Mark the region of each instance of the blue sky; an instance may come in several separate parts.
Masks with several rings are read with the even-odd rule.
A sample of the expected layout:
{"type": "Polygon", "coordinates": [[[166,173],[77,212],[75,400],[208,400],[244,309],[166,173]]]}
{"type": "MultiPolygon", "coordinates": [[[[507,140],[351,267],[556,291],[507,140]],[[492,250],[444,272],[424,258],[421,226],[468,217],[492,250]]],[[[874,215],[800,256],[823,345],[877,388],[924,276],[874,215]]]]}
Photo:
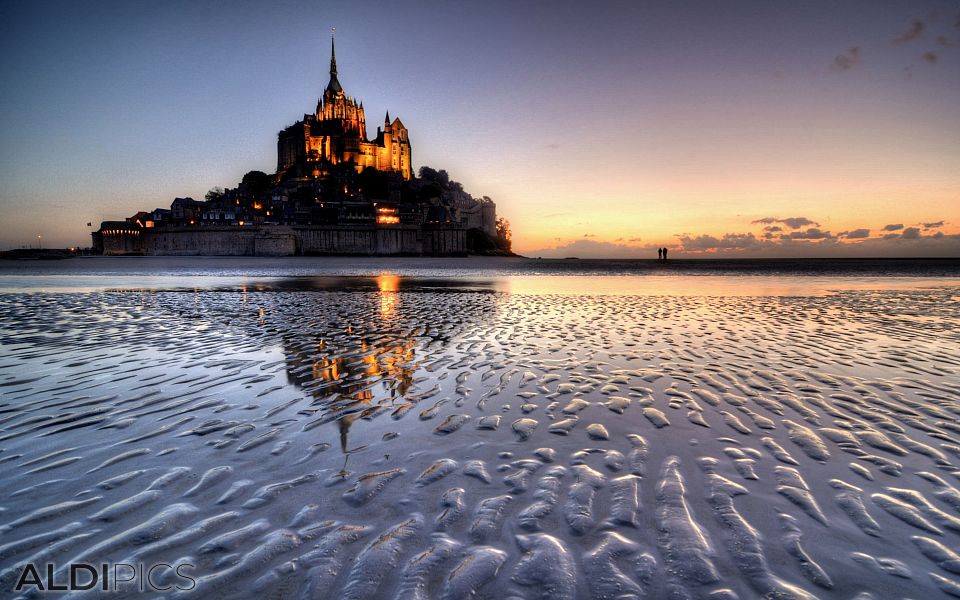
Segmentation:
{"type": "Polygon", "coordinates": [[[0,247],[32,243],[40,232],[50,245],[87,245],[87,222],[124,217],[140,209],[167,206],[175,196],[201,197],[211,186],[233,186],[248,169],[274,170],[276,133],[312,109],[327,80],[330,26],[336,26],[339,75],[345,91],[365,104],[372,134],[385,111],[400,117],[411,131],[415,165],[445,168],[474,195],[490,195],[511,222],[521,251],[641,256],[659,244],[699,252],[823,254],[859,250],[879,255],[960,251],[960,111],[960,6],[955,2],[510,2],[270,2],[133,2],[0,2],[0,247]],[[802,217],[817,223],[830,237],[783,243],[781,236],[810,228],[770,232],[760,219],[802,217]],[[889,241],[886,225],[899,223],[920,228],[920,240],[889,241]],[[749,233],[763,243],[730,248],[721,241],[749,233]],[[867,229],[868,238],[839,235],[867,229]],[[941,222],[940,228],[924,229],[919,224],[941,222]]]}

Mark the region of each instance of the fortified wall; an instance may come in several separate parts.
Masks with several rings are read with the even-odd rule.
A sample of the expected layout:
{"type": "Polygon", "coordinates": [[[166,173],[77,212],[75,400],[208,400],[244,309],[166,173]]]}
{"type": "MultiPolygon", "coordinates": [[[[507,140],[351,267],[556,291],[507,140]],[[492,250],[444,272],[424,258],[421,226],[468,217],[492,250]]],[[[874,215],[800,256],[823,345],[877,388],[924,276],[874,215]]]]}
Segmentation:
{"type": "Polygon", "coordinates": [[[466,254],[466,234],[463,228],[447,226],[395,226],[391,227],[350,225],[352,226],[244,226],[116,229],[104,232],[95,242],[104,255],[209,256],[377,255],[434,256],[462,256],[466,254]]]}

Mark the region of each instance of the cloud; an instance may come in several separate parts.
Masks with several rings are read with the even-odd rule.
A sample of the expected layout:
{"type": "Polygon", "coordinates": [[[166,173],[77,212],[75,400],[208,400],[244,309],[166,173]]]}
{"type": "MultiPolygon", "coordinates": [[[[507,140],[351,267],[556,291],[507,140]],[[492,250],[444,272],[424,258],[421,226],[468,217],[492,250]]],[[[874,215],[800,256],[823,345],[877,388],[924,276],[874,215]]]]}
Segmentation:
{"type": "Polygon", "coordinates": [[[926,25],[920,19],[914,19],[909,28],[898,36],[893,40],[895,44],[904,44],[923,37],[926,30],[926,25]]]}
{"type": "MultiPolygon", "coordinates": [[[[819,227],[820,224],[805,217],[791,217],[785,218],[769,217],[765,217],[751,222],[753,224],[763,224],[770,225],[774,223],[781,223],[786,225],[791,229],[798,229],[805,226],[812,226],[819,227]]],[[[767,227],[766,230],[771,231],[780,231],[780,228],[767,227]]]]}
{"type": "Polygon", "coordinates": [[[904,228],[904,226],[901,222],[901,224],[890,224],[886,225],[883,227],[883,231],[887,231],[889,232],[896,231],[900,230],[904,228]]]}
{"type": "Polygon", "coordinates": [[[797,229],[801,227],[808,226],[812,226],[819,227],[820,224],[809,219],[805,217],[794,217],[781,220],[779,221],[785,224],[792,229],[797,229]]]}
{"type": "Polygon", "coordinates": [[[938,56],[936,52],[932,51],[926,51],[922,56],[925,61],[929,64],[934,64],[938,61],[938,56]]]}
{"type": "MultiPolygon", "coordinates": [[[[942,231],[934,231],[927,234],[918,226],[870,238],[870,229],[863,228],[846,231],[834,236],[828,231],[813,228],[782,235],[765,234],[761,238],[750,232],[744,233],[734,232],[721,235],[686,233],[676,235],[679,242],[670,249],[672,257],[791,258],[815,257],[821,258],[916,257],[960,257],[960,233],[947,234],[942,231]]],[[[578,239],[553,248],[525,251],[524,255],[548,258],[560,258],[573,257],[603,259],[656,258],[656,249],[664,243],[635,245],[586,239],[578,239]]]]}
{"type": "Polygon", "coordinates": [[[655,247],[636,246],[586,239],[579,239],[557,247],[523,252],[528,256],[535,256],[547,258],[563,258],[570,257],[607,259],[620,258],[653,258],[657,255],[655,247]]]}
{"type": "Polygon", "coordinates": [[[639,237],[633,237],[635,238],[630,238],[628,241],[632,243],[637,243],[643,240],[639,237]]]}
{"type": "Polygon", "coordinates": [[[904,230],[902,234],[892,233],[882,237],[867,239],[857,243],[835,244],[829,247],[833,256],[868,257],[960,257],[960,234],[944,234],[941,230],[930,235],[923,235],[918,228],[911,227],[904,230]]]}
{"type": "Polygon", "coordinates": [[[862,63],[862,60],[859,47],[851,47],[845,52],[835,56],[831,65],[832,68],[839,71],[846,71],[862,63]]]}
{"type": "Polygon", "coordinates": [[[779,226],[774,225],[772,226],[768,226],[764,228],[764,232],[765,231],[769,233],[773,233],[783,231],[783,228],[779,226]]]}
{"type": "Polygon", "coordinates": [[[809,228],[804,231],[794,231],[788,234],[781,235],[782,239],[813,240],[832,239],[835,237],[828,231],[823,231],[818,228],[809,228]]]}
{"type": "Polygon", "coordinates": [[[582,236],[585,238],[593,238],[597,236],[595,234],[587,233],[582,236]]]}
{"type": "Polygon", "coordinates": [[[943,227],[945,221],[941,220],[936,222],[922,223],[923,228],[926,229],[931,229],[943,227]]]}
{"type": "Polygon", "coordinates": [[[859,229],[846,232],[841,237],[856,241],[840,242],[837,237],[829,237],[829,232],[819,232],[821,237],[809,230],[802,232],[793,232],[795,237],[785,235],[772,239],[755,238],[752,234],[728,233],[721,236],[684,234],[678,236],[682,247],[675,252],[675,256],[746,257],[792,258],[801,257],[820,257],[824,258],[843,257],[960,257],[960,234],[944,234],[941,230],[929,235],[923,235],[920,228],[906,228],[902,233],[889,233],[882,237],[868,237],[869,229],[859,229]]]}
{"type": "Polygon", "coordinates": [[[921,236],[919,228],[914,227],[910,227],[903,230],[901,237],[904,239],[919,239],[921,236]]]}
{"type": "Polygon", "coordinates": [[[847,239],[859,239],[868,238],[870,234],[870,230],[865,228],[861,228],[838,234],[838,237],[843,237],[847,239]]]}
{"type": "Polygon", "coordinates": [[[679,237],[684,250],[696,252],[724,250],[742,250],[757,247],[763,243],[755,237],[753,233],[727,233],[721,238],[709,235],[690,236],[686,234],[679,237]]]}

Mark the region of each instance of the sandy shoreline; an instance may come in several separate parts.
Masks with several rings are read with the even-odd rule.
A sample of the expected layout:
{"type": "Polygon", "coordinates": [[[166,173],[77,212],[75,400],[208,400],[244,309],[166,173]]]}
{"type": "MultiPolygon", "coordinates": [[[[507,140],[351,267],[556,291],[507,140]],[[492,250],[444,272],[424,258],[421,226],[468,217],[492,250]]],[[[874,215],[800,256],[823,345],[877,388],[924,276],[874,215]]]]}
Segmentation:
{"type": "Polygon", "coordinates": [[[202,289],[164,292],[0,293],[0,330],[5,348],[0,363],[1,584],[7,590],[28,562],[117,561],[192,565],[196,588],[170,597],[259,597],[281,589],[286,597],[542,597],[753,598],[767,593],[786,598],[929,598],[960,593],[956,551],[960,526],[960,402],[960,320],[956,289],[845,289],[824,295],[706,293],[659,295],[603,293],[602,277],[570,290],[439,289],[374,278],[371,286],[348,290],[282,287],[226,293],[202,289]]]}

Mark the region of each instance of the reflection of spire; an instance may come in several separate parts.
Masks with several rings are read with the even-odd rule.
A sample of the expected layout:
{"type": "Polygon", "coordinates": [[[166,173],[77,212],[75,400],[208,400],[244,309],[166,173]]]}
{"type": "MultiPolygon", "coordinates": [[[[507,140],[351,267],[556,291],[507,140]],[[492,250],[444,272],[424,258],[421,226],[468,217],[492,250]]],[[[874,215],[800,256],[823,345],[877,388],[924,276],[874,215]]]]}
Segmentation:
{"type": "Polygon", "coordinates": [[[405,398],[416,389],[414,377],[420,365],[418,353],[419,339],[408,333],[410,320],[403,318],[401,298],[402,280],[398,275],[382,274],[375,279],[377,294],[368,296],[369,318],[355,327],[348,325],[342,330],[337,327],[314,334],[297,334],[284,339],[284,345],[287,350],[287,374],[291,381],[300,386],[313,397],[312,408],[319,412],[316,426],[335,421],[341,452],[347,455],[351,452],[349,437],[352,429],[362,424],[367,415],[374,415],[384,410],[394,410],[412,404],[405,398]],[[370,339],[366,336],[373,331],[380,332],[370,339]],[[327,339],[319,336],[326,334],[332,336],[327,339]]]}
{"type": "Polygon", "coordinates": [[[345,415],[338,420],[338,425],[341,449],[342,453],[346,455],[347,451],[348,436],[350,428],[356,417],[352,415],[345,415]]]}
{"type": "Polygon", "coordinates": [[[342,91],[342,88],[337,78],[337,72],[334,37],[335,28],[331,28],[332,33],[331,38],[331,49],[330,72],[330,80],[327,87],[327,90],[338,92],[342,91]]]}

